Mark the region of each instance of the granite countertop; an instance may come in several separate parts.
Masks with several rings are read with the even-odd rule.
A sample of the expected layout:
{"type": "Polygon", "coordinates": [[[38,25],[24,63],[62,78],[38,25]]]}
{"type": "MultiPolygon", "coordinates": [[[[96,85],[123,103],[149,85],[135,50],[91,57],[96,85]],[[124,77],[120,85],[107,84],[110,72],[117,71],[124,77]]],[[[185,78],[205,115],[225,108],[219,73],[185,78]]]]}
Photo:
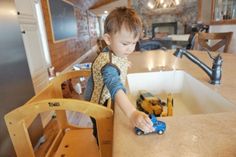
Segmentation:
{"type": "MultiPolygon", "coordinates": [[[[138,136],[135,134],[131,125],[121,110],[115,105],[113,152],[113,157],[154,157],[158,156],[169,157],[188,157],[190,156],[205,157],[217,156],[222,157],[236,157],[236,111],[221,113],[202,114],[171,117],[161,117],[160,120],[166,122],[167,128],[166,132],[162,135],[152,134],[142,136],[138,136]]],[[[212,85],[208,83],[209,78],[205,72],[185,57],[178,61],[172,54],[174,52],[170,50],[168,52],[158,51],[152,51],[140,53],[138,52],[133,53],[129,58],[132,64],[129,73],[133,73],[150,71],[171,70],[173,66],[177,69],[182,69],[197,79],[210,88],[224,97],[231,102],[236,105],[236,70],[233,68],[236,67],[236,55],[230,54],[222,54],[223,60],[223,69],[221,85],[212,85]]],[[[205,52],[195,51],[191,52],[210,67],[212,62],[211,60],[205,52]]]]}

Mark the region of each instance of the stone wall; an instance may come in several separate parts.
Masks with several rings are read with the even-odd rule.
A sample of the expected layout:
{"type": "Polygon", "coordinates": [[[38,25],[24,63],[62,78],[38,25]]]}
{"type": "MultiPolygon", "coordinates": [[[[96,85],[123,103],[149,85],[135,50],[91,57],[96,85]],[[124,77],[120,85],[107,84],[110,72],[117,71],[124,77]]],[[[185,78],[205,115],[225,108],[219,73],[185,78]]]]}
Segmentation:
{"type": "Polygon", "coordinates": [[[141,16],[145,31],[147,36],[150,37],[152,36],[152,24],[155,23],[162,23],[177,22],[177,34],[181,34],[188,33],[191,29],[192,24],[197,23],[198,11],[198,1],[196,0],[181,0],[181,3],[179,7],[175,9],[160,9],[152,10],[146,6],[148,5],[146,4],[145,4],[144,0],[133,0],[132,2],[132,6],[139,14],[141,16]]]}

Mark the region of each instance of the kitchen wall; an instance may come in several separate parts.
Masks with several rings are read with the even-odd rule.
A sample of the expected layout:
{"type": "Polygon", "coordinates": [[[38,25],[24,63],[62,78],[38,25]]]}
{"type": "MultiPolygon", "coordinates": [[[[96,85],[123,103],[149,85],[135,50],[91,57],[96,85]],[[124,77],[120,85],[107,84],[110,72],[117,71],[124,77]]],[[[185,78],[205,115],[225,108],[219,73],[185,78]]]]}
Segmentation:
{"type": "MultiPolygon", "coordinates": [[[[48,42],[49,49],[50,53],[51,61],[52,66],[54,66],[56,72],[59,72],[63,70],[78,59],[80,57],[93,47],[96,43],[97,35],[96,31],[96,27],[97,19],[95,15],[88,11],[84,9],[83,11],[83,8],[87,8],[84,6],[81,8],[74,6],[77,22],[77,30],[78,30],[76,38],[58,42],[55,43],[53,40],[53,36],[52,32],[48,6],[47,1],[41,1],[45,24],[48,42]]],[[[90,3],[84,3],[86,4],[84,5],[89,4],[90,3]]]]}
{"type": "Polygon", "coordinates": [[[231,53],[235,53],[236,55],[236,26],[235,24],[233,25],[211,25],[210,28],[210,32],[233,32],[233,34],[232,39],[230,44],[228,52],[229,51],[231,53]]]}

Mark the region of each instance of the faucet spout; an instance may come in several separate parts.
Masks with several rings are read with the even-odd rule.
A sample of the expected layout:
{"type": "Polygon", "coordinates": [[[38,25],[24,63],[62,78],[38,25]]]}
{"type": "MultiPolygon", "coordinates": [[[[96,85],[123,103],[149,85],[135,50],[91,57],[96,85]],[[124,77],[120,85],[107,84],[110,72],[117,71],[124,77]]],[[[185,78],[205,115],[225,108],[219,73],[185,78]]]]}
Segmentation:
{"type": "MultiPolygon", "coordinates": [[[[213,84],[220,84],[221,76],[222,69],[221,71],[221,69],[223,60],[222,59],[220,55],[216,56],[218,57],[213,58],[213,64],[212,69],[205,64],[195,56],[185,49],[183,49],[177,48],[173,55],[175,55],[177,57],[182,58],[183,55],[187,57],[190,60],[197,65],[203,70],[205,71],[208,76],[209,76],[211,81],[210,83],[213,84]]],[[[210,57],[212,58],[211,55],[210,57]]]]}

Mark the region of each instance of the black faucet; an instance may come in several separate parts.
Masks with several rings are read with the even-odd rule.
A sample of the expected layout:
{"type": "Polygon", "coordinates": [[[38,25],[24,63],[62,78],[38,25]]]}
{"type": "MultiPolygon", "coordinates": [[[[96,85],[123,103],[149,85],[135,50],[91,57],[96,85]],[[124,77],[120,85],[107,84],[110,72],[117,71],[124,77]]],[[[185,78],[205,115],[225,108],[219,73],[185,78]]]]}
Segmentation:
{"type": "Polygon", "coordinates": [[[209,55],[213,60],[212,70],[211,68],[210,68],[205,64],[201,61],[195,56],[185,49],[183,48],[177,48],[173,55],[175,55],[177,57],[182,58],[183,54],[184,55],[189,59],[196,64],[207,73],[207,74],[210,78],[211,81],[209,82],[212,84],[220,84],[222,69],[222,64],[223,60],[219,53],[216,57],[212,57],[207,49],[208,56],[209,55]]]}

